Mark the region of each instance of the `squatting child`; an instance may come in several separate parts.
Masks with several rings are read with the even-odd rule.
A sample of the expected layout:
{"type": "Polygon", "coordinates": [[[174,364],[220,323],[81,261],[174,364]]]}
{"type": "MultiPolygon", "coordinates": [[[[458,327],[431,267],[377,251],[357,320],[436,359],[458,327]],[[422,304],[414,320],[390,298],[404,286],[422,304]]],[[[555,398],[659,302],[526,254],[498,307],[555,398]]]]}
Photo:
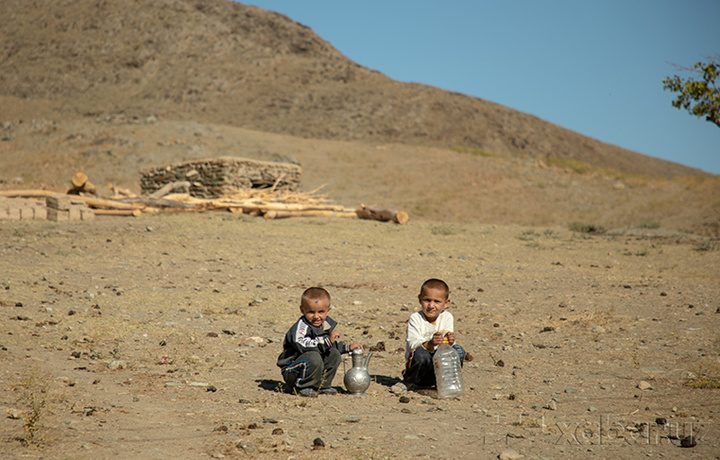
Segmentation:
{"type": "Polygon", "coordinates": [[[436,383],[433,361],[433,357],[437,347],[444,342],[448,343],[455,349],[459,356],[461,364],[464,362],[465,352],[463,348],[455,343],[454,324],[454,319],[451,313],[445,310],[449,304],[449,287],[445,282],[439,279],[429,279],[423,283],[418,298],[422,309],[410,315],[407,326],[406,353],[406,367],[403,373],[404,380],[407,385],[417,387],[434,387],[436,383]]]}
{"type": "Polygon", "coordinates": [[[338,340],[340,333],[335,330],[337,323],[328,316],[331,309],[331,296],[325,289],[318,287],[310,287],[302,294],[300,308],[302,315],[296,323],[286,333],[283,344],[283,349],[277,360],[284,381],[302,396],[315,396],[319,393],[324,394],[336,394],[337,390],[331,387],[332,382],[341,361],[341,355],[357,348],[364,349],[360,343],[346,344],[338,340]]]}

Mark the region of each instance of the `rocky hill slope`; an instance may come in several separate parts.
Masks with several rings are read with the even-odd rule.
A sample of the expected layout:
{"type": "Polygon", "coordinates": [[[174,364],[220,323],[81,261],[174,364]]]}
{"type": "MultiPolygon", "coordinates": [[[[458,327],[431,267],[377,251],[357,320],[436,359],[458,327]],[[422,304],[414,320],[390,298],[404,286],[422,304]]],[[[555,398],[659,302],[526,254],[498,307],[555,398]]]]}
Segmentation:
{"type": "Polygon", "coordinates": [[[280,14],[225,0],[71,0],[49,1],[6,0],[0,7],[0,94],[26,101],[46,101],[42,107],[34,104],[32,114],[56,119],[120,113],[144,118],[149,115],[227,125],[302,137],[382,143],[398,143],[443,147],[464,147],[494,154],[571,160],[630,173],[669,177],[704,174],[700,171],[649,157],[594,140],[531,116],[484,100],[419,84],[400,83],[351,61],[308,28],[280,14]]]}

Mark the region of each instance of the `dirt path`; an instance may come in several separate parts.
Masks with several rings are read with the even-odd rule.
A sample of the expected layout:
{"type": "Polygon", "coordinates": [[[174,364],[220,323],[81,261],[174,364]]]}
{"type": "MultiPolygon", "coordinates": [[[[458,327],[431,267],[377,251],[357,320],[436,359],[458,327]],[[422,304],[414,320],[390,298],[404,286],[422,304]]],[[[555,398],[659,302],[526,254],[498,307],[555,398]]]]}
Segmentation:
{"type": "MultiPolygon", "coordinates": [[[[599,235],[580,234],[559,228],[533,228],[411,222],[405,226],[357,220],[302,219],[273,221],[221,213],[96,219],[94,223],[6,222],[0,228],[0,318],[4,324],[0,344],[0,410],[0,455],[15,458],[390,458],[494,458],[510,448],[530,458],[625,458],[652,457],[720,458],[720,388],[707,388],[720,382],[720,253],[700,238],[657,231],[599,235]],[[375,379],[366,396],[337,395],[306,399],[284,392],[275,363],[283,334],[298,316],[298,296],[309,285],[324,285],[333,295],[332,317],[339,321],[344,340],[359,339],[366,347],[384,345],[371,359],[370,370],[375,379]],[[408,393],[409,403],[391,391],[402,370],[405,321],[416,306],[417,289],[427,277],[441,277],[449,283],[459,342],[474,356],[465,366],[466,395],[459,400],[437,400],[432,394],[408,393]],[[693,433],[698,437],[697,447],[682,449],[678,438],[693,433]],[[323,441],[324,449],[312,450],[316,437],[323,441]]],[[[342,390],[342,367],[334,384],[342,390]]]]}

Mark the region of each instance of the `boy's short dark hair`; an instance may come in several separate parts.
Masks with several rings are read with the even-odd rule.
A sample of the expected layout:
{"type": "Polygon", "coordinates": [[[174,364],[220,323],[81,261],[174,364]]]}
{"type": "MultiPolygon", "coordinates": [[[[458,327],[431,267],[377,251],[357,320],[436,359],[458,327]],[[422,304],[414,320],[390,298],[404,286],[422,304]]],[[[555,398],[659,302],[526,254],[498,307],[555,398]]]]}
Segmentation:
{"type": "Polygon", "coordinates": [[[420,293],[421,296],[425,288],[436,289],[444,290],[446,299],[449,298],[450,291],[449,287],[446,282],[442,280],[434,278],[432,278],[425,281],[421,287],[420,293]]]}
{"type": "Polygon", "coordinates": [[[304,291],[301,297],[301,305],[308,305],[311,301],[315,301],[323,299],[327,299],[329,305],[331,303],[331,299],[330,295],[328,291],[321,287],[311,287],[304,291]]]}

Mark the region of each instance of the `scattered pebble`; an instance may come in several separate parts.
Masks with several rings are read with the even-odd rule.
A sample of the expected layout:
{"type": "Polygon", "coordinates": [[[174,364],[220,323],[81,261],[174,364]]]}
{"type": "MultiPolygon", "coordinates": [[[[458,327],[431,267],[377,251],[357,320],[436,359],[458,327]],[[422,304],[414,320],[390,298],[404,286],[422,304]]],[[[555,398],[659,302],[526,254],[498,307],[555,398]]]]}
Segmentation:
{"type": "Polygon", "coordinates": [[[638,383],[637,388],[644,391],[647,390],[651,390],[655,388],[648,382],[643,380],[638,383]]]}
{"type": "Polygon", "coordinates": [[[318,437],[319,438],[315,438],[313,442],[313,450],[318,450],[323,449],[325,448],[325,444],[323,440],[322,439],[318,437]]]}
{"type": "Polygon", "coordinates": [[[107,364],[108,369],[115,370],[120,369],[124,369],[128,366],[126,361],[118,360],[114,360],[107,364]]]}
{"type": "Polygon", "coordinates": [[[690,435],[683,438],[682,438],[681,442],[681,446],[685,448],[691,448],[696,446],[697,444],[696,438],[694,436],[690,435]]]}
{"type": "Polygon", "coordinates": [[[390,388],[391,393],[398,395],[399,395],[403,394],[407,392],[407,388],[406,385],[401,382],[398,382],[390,388]]]}
{"type": "Polygon", "coordinates": [[[502,450],[498,457],[499,459],[500,460],[515,460],[523,458],[524,456],[514,449],[510,448],[507,448],[502,450]]]}
{"type": "Polygon", "coordinates": [[[596,333],[604,333],[606,332],[605,328],[599,325],[596,325],[591,328],[591,332],[596,333]]]}

